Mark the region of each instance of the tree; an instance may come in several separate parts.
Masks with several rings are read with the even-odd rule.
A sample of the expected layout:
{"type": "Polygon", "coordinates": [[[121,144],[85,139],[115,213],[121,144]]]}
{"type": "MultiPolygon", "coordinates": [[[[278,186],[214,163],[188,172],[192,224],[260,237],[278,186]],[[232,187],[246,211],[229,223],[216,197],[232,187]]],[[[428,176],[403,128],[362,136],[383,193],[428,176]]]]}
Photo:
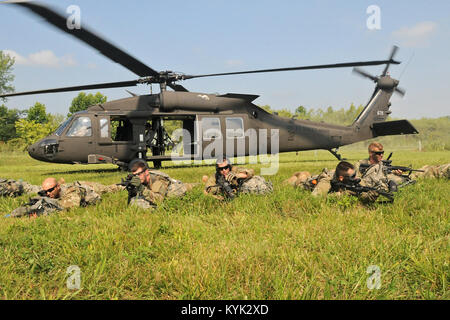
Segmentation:
{"type": "Polygon", "coordinates": [[[86,95],[86,93],[82,92],[80,92],[77,97],[74,98],[69,109],[68,117],[69,117],[75,113],[81,111],[86,110],[89,106],[97,104],[105,103],[107,101],[107,97],[98,92],[95,95],[91,94],[86,95]]]}
{"type": "Polygon", "coordinates": [[[300,106],[295,110],[295,114],[298,118],[303,119],[305,119],[307,116],[307,111],[305,107],[304,106],[300,106]]]}
{"type": "Polygon", "coordinates": [[[15,143],[16,144],[25,147],[34,143],[55,131],[58,126],[52,122],[42,123],[37,123],[36,121],[32,120],[23,119],[19,119],[15,125],[17,133],[19,137],[15,143]]]}
{"type": "MultiPolygon", "coordinates": [[[[14,87],[8,84],[14,80],[14,75],[11,73],[13,69],[14,59],[8,55],[3,53],[3,51],[0,51],[0,93],[5,93],[14,92],[14,87]]],[[[0,98],[2,101],[6,101],[6,98],[0,98]]]]}
{"type": "Polygon", "coordinates": [[[269,113],[273,113],[273,112],[270,106],[268,105],[263,105],[265,106],[261,106],[259,107],[265,110],[265,111],[269,113]]]}
{"type": "Polygon", "coordinates": [[[288,109],[284,108],[282,109],[277,111],[279,116],[283,117],[292,118],[293,116],[293,115],[288,109]]]}
{"type": "Polygon", "coordinates": [[[49,118],[50,114],[47,114],[45,105],[38,102],[36,102],[34,106],[29,108],[26,112],[27,114],[27,120],[30,121],[34,121],[37,123],[43,124],[49,122],[49,118]]]}
{"type": "Polygon", "coordinates": [[[21,114],[20,110],[15,109],[9,110],[6,106],[2,105],[0,107],[0,141],[4,141],[4,142],[8,141],[17,137],[15,123],[20,118],[21,114]]]}

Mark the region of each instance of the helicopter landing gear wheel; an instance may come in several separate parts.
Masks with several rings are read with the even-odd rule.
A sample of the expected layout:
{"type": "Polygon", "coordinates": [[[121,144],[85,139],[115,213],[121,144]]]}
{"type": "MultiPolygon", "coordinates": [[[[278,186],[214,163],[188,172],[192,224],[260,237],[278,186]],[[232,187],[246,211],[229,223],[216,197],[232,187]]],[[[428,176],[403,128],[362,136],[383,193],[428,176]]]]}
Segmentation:
{"type": "Polygon", "coordinates": [[[153,160],[153,165],[155,169],[160,169],[161,167],[162,161],[160,160],[153,160]]]}

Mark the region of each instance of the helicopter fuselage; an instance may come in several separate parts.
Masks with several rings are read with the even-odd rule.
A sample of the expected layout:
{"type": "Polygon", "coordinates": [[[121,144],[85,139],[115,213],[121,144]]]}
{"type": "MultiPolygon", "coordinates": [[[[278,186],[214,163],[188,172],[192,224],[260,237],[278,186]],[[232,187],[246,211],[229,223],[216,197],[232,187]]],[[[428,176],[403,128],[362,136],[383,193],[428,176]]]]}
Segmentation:
{"type": "Polygon", "coordinates": [[[30,156],[38,160],[59,163],[108,163],[125,164],[136,158],[145,158],[149,160],[206,159],[217,157],[219,153],[231,157],[315,149],[332,149],[352,142],[346,138],[351,136],[352,128],[324,123],[285,118],[269,113],[251,102],[259,96],[235,94],[218,95],[201,93],[164,91],[158,94],[138,96],[114,101],[92,106],[86,111],[75,114],[65,122],[52,134],[32,145],[28,149],[30,156]],[[168,143],[164,139],[164,126],[157,127],[164,121],[178,121],[180,130],[176,133],[181,140],[177,145],[183,149],[179,153],[164,154],[168,143]]]}

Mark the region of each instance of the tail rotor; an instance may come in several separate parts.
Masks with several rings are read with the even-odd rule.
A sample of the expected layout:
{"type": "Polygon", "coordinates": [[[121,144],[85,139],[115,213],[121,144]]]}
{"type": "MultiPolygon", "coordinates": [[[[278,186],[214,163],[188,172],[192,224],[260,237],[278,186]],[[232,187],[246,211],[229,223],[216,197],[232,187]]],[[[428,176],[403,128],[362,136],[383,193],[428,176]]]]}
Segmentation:
{"type": "Polygon", "coordinates": [[[369,79],[376,83],[377,87],[381,87],[387,89],[393,89],[397,93],[404,97],[405,93],[405,90],[397,87],[399,82],[398,80],[392,78],[388,75],[388,71],[391,63],[397,64],[401,63],[393,59],[398,50],[398,46],[393,46],[389,59],[382,73],[379,77],[373,75],[359,68],[353,68],[353,73],[358,74],[358,75],[369,79]]]}

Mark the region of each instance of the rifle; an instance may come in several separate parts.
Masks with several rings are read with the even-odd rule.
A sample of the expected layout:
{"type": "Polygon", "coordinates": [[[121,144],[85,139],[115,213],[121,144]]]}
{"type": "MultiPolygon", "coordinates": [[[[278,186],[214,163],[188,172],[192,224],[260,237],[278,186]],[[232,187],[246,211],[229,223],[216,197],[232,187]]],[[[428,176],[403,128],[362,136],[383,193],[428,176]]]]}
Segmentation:
{"type": "Polygon", "coordinates": [[[360,185],[359,181],[358,180],[360,179],[356,179],[353,181],[345,182],[341,182],[339,181],[335,183],[334,182],[334,187],[332,190],[340,189],[347,190],[351,191],[355,193],[359,196],[360,194],[365,192],[374,191],[390,200],[390,202],[394,202],[394,197],[392,193],[388,192],[372,187],[364,186],[360,185]]]}
{"type": "Polygon", "coordinates": [[[130,174],[124,179],[122,178],[120,183],[116,184],[117,185],[124,186],[128,193],[128,197],[127,204],[129,204],[132,198],[137,197],[140,192],[141,181],[140,181],[139,177],[136,176],[132,174],[130,174]]]}
{"type": "MultiPolygon", "coordinates": [[[[403,172],[408,172],[408,175],[401,175],[401,177],[408,178],[412,172],[424,172],[424,170],[412,169],[414,168],[403,166],[393,166],[392,164],[392,160],[389,159],[393,156],[393,152],[391,152],[386,160],[382,160],[383,165],[386,172],[388,174],[392,173],[394,171],[399,170],[403,172]]],[[[368,164],[361,164],[360,167],[360,171],[363,173],[372,165],[368,164]]]]}
{"type": "Polygon", "coordinates": [[[232,185],[227,181],[226,180],[224,176],[220,174],[217,174],[216,177],[216,183],[221,189],[226,199],[234,199],[236,196],[236,194],[234,193],[232,185]]]}
{"type": "Polygon", "coordinates": [[[64,210],[59,204],[57,199],[53,199],[48,197],[36,196],[37,197],[29,198],[29,202],[18,208],[17,208],[11,212],[10,216],[17,217],[35,215],[39,216],[43,214],[47,214],[51,213],[55,211],[59,211],[64,210]]]}

